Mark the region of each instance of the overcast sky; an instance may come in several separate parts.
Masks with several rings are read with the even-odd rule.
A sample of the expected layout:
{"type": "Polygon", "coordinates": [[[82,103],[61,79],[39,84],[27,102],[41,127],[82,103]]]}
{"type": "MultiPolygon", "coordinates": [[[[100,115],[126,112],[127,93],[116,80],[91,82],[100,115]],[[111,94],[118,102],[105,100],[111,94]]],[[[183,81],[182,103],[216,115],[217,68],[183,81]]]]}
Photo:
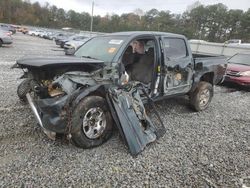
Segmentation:
{"type": "MultiPolygon", "coordinates": [[[[142,0],[138,1],[134,0],[94,0],[94,15],[99,15],[103,16],[107,14],[112,14],[114,13],[119,15],[123,13],[133,12],[136,8],[140,8],[144,11],[147,11],[153,8],[160,10],[169,10],[173,13],[181,13],[185,11],[188,5],[190,5],[197,0],[146,0],[142,1],[142,0]]],[[[60,8],[67,10],[73,9],[77,12],[86,12],[91,13],[91,7],[93,0],[31,0],[31,2],[39,1],[43,5],[46,1],[51,5],[55,5],[60,8]]],[[[250,7],[250,0],[200,0],[201,3],[205,5],[221,3],[225,4],[229,9],[241,9],[245,11],[250,7]]]]}

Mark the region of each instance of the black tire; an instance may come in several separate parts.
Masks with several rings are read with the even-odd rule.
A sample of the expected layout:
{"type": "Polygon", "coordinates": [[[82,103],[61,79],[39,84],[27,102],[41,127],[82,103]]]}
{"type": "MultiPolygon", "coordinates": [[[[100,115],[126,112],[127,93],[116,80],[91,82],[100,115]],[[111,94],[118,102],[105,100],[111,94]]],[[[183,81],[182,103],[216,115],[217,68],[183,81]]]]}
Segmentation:
{"type": "Polygon", "coordinates": [[[209,105],[212,99],[214,92],[213,86],[209,83],[207,82],[201,81],[197,86],[193,93],[190,94],[190,104],[192,108],[193,109],[198,112],[199,111],[205,110],[209,105]]]}
{"type": "Polygon", "coordinates": [[[108,105],[104,98],[103,98],[99,96],[88,96],[78,103],[73,110],[72,117],[72,128],[71,132],[72,138],[72,143],[78,147],[83,148],[91,148],[96,147],[102,144],[108,140],[111,137],[113,129],[113,120],[111,114],[109,110],[108,105]],[[96,124],[98,124],[96,120],[97,119],[91,120],[90,119],[95,116],[92,116],[88,117],[90,112],[92,113],[92,109],[98,109],[98,112],[101,108],[102,112],[104,118],[101,118],[102,120],[101,124],[104,125],[104,122],[106,126],[97,134],[98,133],[97,128],[95,131],[96,124]],[[94,133],[93,138],[87,133],[92,131],[90,130],[94,130],[93,133],[94,133]],[[87,123],[85,124],[86,126],[84,127],[84,121],[85,122],[89,122],[87,123]],[[93,125],[89,125],[90,122],[93,125]]]}
{"type": "Polygon", "coordinates": [[[0,46],[1,48],[3,43],[1,39],[0,38],[0,46]]]}
{"type": "Polygon", "coordinates": [[[26,94],[31,91],[32,88],[31,83],[31,79],[26,79],[22,81],[19,85],[17,89],[17,94],[20,100],[24,102],[26,102],[27,101],[26,94]]]}

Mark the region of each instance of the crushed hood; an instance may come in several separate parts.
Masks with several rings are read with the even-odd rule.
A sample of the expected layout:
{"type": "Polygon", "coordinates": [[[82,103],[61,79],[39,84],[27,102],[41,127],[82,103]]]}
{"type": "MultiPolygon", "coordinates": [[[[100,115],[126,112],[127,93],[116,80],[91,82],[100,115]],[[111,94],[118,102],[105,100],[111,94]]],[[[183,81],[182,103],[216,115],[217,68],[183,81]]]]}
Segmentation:
{"type": "Polygon", "coordinates": [[[49,57],[34,57],[24,58],[17,60],[17,65],[22,68],[25,67],[43,67],[48,66],[71,65],[80,65],[87,64],[100,65],[104,65],[104,63],[103,61],[89,58],[82,57],[78,57],[72,56],[74,57],[62,56],[53,56],[49,57]]]}

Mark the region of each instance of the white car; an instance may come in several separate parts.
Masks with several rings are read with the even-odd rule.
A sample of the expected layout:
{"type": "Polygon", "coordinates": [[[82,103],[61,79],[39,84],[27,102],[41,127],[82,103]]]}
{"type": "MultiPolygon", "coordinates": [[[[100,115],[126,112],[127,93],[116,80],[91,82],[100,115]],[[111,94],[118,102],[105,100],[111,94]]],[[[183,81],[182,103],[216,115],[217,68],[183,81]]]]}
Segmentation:
{"type": "Polygon", "coordinates": [[[190,39],[189,42],[192,43],[207,43],[207,41],[196,39],[190,39]]]}
{"type": "Polygon", "coordinates": [[[11,32],[9,31],[0,30],[0,47],[4,44],[12,44],[13,40],[11,36],[11,32]]]}
{"type": "Polygon", "coordinates": [[[38,36],[39,35],[41,31],[37,30],[30,30],[28,33],[29,35],[34,36],[38,36]]]}
{"type": "Polygon", "coordinates": [[[77,41],[75,40],[71,40],[65,43],[64,48],[65,54],[67,55],[71,55],[82,45],[87,41],[89,40],[89,38],[85,38],[85,39],[77,41]]]}

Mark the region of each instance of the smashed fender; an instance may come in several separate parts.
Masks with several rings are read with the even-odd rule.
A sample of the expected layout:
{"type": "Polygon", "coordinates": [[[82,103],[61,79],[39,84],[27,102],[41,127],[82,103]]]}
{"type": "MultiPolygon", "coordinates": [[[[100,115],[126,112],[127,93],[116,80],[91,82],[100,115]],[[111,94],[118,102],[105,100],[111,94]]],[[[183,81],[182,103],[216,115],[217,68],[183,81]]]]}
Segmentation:
{"type": "MultiPolygon", "coordinates": [[[[119,89],[116,87],[111,87],[108,92],[109,99],[111,103],[109,103],[110,107],[113,108],[113,111],[117,117],[113,117],[120,122],[116,122],[120,133],[127,144],[131,154],[136,155],[143,151],[146,146],[150,143],[155,141],[157,137],[156,129],[154,125],[146,114],[145,109],[139,94],[137,87],[126,88],[119,89]]],[[[114,113],[111,114],[114,116],[114,113]]]]}

